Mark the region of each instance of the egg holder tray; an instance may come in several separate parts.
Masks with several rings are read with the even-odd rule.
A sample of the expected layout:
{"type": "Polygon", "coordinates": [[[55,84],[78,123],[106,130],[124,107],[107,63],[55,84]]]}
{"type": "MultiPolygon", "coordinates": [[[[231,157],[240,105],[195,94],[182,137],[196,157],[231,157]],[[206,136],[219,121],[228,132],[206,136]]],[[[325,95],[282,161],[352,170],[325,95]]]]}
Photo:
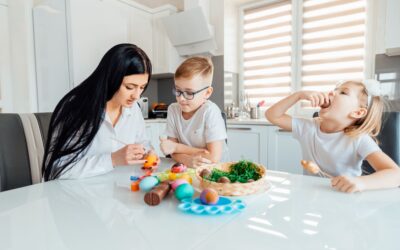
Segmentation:
{"type": "Polygon", "coordinates": [[[201,202],[200,198],[190,199],[183,199],[179,205],[178,204],[178,209],[184,212],[193,214],[202,215],[210,215],[225,214],[229,214],[243,211],[246,207],[246,205],[243,201],[238,199],[234,200],[224,197],[220,196],[217,204],[213,205],[206,205],[201,202]]]}

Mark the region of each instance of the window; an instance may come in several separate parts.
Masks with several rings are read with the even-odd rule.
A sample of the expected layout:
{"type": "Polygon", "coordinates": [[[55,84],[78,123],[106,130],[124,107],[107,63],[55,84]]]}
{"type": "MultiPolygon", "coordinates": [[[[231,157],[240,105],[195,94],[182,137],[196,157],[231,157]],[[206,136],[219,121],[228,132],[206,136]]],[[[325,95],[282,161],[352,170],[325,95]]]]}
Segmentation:
{"type": "Polygon", "coordinates": [[[337,81],[349,79],[364,79],[365,71],[366,10],[366,0],[314,0],[292,1],[287,0],[275,2],[267,1],[254,7],[243,7],[243,51],[242,55],[243,73],[243,85],[245,92],[253,103],[265,100],[268,106],[278,101],[294,91],[303,89],[322,91],[332,90],[337,81]]]}

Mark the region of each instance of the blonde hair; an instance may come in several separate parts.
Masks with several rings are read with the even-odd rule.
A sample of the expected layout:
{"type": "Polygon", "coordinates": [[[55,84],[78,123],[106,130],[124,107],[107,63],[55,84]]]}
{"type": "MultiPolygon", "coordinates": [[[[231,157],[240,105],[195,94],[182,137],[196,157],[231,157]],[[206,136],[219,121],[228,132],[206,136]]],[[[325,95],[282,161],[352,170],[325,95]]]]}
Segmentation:
{"type": "Polygon", "coordinates": [[[367,114],[363,117],[357,120],[351,125],[344,130],[345,134],[351,137],[356,137],[362,134],[367,134],[371,136],[378,143],[377,137],[380,132],[382,124],[382,118],[385,104],[383,98],[380,96],[372,96],[369,106],[368,104],[368,90],[363,82],[355,81],[347,81],[341,84],[349,83],[354,84],[361,87],[359,98],[361,105],[367,109],[367,114]]]}
{"type": "Polygon", "coordinates": [[[193,76],[198,75],[202,76],[204,78],[212,78],[209,80],[212,80],[213,72],[214,69],[213,64],[210,58],[206,57],[199,56],[195,56],[187,59],[178,67],[175,73],[175,79],[180,78],[191,79],[193,76]]]}

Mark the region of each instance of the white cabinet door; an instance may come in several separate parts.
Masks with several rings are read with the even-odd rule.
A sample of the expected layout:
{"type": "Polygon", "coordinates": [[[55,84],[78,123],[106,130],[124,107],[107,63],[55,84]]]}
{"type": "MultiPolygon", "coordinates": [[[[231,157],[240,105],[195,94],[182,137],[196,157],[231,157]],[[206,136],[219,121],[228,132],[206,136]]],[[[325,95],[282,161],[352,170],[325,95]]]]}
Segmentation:
{"type": "Polygon", "coordinates": [[[152,14],[144,11],[138,8],[132,7],[128,7],[129,13],[128,28],[129,42],[134,44],[144,50],[147,55],[152,62],[153,58],[152,47],[153,47],[152,26],[152,14]]]}
{"type": "Polygon", "coordinates": [[[52,112],[57,104],[62,98],[72,87],[70,79],[69,61],[67,31],[67,21],[65,4],[65,0],[58,0],[48,3],[38,5],[33,8],[34,42],[36,70],[36,77],[38,108],[38,112],[52,112]]]}
{"type": "Polygon", "coordinates": [[[301,158],[301,149],[300,145],[297,140],[292,137],[292,132],[284,131],[274,126],[269,128],[268,143],[268,166],[270,169],[292,173],[299,174],[304,173],[300,164],[301,158]]]}
{"type": "Polygon", "coordinates": [[[8,23],[8,7],[0,5],[0,112],[11,112],[11,97],[12,93],[11,93],[10,58],[9,34],[8,23]]]}
{"type": "Polygon", "coordinates": [[[232,161],[244,160],[248,160],[263,164],[265,166],[268,168],[267,161],[267,152],[268,128],[267,126],[245,125],[228,125],[227,133],[228,135],[228,145],[230,157],[232,161]]]}
{"type": "Polygon", "coordinates": [[[97,0],[73,0],[67,1],[69,9],[70,29],[70,38],[72,42],[73,77],[74,85],[78,85],[92,73],[99,63],[106,51],[116,44],[128,42],[128,31],[129,15],[128,6],[114,0],[105,0],[101,1],[97,0]]]}
{"type": "Polygon", "coordinates": [[[393,56],[400,55],[400,34],[399,30],[400,22],[400,17],[399,13],[400,9],[400,1],[396,0],[387,0],[386,7],[386,21],[385,40],[386,54],[390,56],[393,56]]]}
{"type": "Polygon", "coordinates": [[[153,45],[152,50],[153,56],[152,60],[153,68],[153,73],[155,74],[174,73],[179,64],[184,59],[180,57],[175,47],[171,43],[166,33],[162,19],[165,17],[176,13],[176,10],[170,8],[166,8],[166,9],[153,14],[153,45]]]}
{"type": "Polygon", "coordinates": [[[154,148],[156,153],[160,156],[164,156],[160,148],[160,143],[159,138],[161,134],[162,136],[165,130],[166,124],[167,123],[157,123],[147,122],[146,125],[146,131],[147,135],[149,138],[151,143],[154,148]]]}

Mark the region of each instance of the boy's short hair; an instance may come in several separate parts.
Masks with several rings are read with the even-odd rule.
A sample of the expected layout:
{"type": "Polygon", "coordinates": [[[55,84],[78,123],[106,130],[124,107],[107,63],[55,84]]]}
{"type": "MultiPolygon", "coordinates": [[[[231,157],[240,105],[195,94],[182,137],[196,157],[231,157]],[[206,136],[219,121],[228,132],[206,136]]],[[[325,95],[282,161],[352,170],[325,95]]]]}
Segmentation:
{"type": "Polygon", "coordinates": [[[194,76],[196,75],[200,75],[204,78],[208,78],[210,77],[212,81],[212,79],[214,66],[210,58],[206,57],[199,56],[195,56],[187,59],[178,67],[175,73],[175,79],[180,78],[190,79],[194,76]]]}

